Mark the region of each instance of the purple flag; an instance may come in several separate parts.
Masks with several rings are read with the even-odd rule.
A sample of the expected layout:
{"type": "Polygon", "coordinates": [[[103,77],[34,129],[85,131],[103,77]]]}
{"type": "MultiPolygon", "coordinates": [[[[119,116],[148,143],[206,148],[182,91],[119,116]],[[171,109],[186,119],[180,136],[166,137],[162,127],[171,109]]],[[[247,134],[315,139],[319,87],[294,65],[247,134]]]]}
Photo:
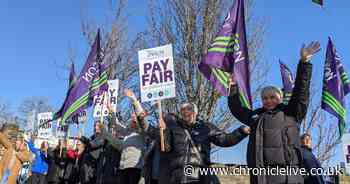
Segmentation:
{"type": "MultiPolygon", "coordinates": [[[[344,87],[341,75],[340,68],[342,68],[341,62],[338,56],[335,48],[333,44],[331,39],[329,38],[326,55],[326,59],[325,63],[324,72],[323,86],[322,99],[321,107],[326,111],[337,117],[339,121],[338,128],[339,126],[340,137],[344,133],[345,129],[345,123],[346,109],[344,105],[346,103],[344,98],[347,93],[344,87]]],[[[343,72],[344,74],[344,69],[343,72]]]]}
{"type": "MultiPolygon", "coordinates": [[[[65,100],[66,101],[70,92],[70,91],[75,83],[77,78],[75,72],[74,64],[72,61],[70,68],[69,78],[68,89],[65,100]]],[[[59,110],[53,115],[53,117],[52,121],[57,119],[63,116],[62,112],[63,114],[64,103],[59,110]]],[[[66,123],[61,121],[59,121],[63,123],[62,124],[66,123]]]]}
{"type": "Polygon", "coordinates": [[[107,85],[107,72],[106,67],[102,61],[101,57],[100,36],[99,29],[98,31],[95,40],[92,46],[86,62],[78,78],[73,86],[69,92],[68,96],[64,103],[62,113],[62,122],[64,122],[75,115],[83,112],[83,110],[90,106],[94,96],[103,92],[103,91],[107,91],[108,86],[107,85]]]}
{"type": "Polygon", "coordinates": [[[340,61],[340,58],[336,52],[337,55],[335,56],[337,57],[339,62],[338,63],[338,67],[340,74],[343,86],[344,93],[345,95],[349,93],[350,93],[350,81],[348,77],[346,72],[345,71],[343,66],[340,61]]]}
{"type": "Polygon", "coordinates": [[[284,103],[288,103],[288,102],[291,97],[294,86],[294,79],[293,74],[289,68],[281,61],[279,61],[280,65],[280,70],[282,79],[283,87],[283,99],[284,103]]]}
{"type": "Polygon", "coordinates": [[[246,107],[250,108],[252,103],[250,90],[249,61],[245,27],[244,4],[244,0],[236,0],[230,11],[226,17],[224,22],[216,36],[207,53],[199,65],[199,69],[221,95],[228,96],[228,90],[229,88],[228,83],[232,73],[234,73],[237,83],[239,87],[241,100],[246,107]]]}

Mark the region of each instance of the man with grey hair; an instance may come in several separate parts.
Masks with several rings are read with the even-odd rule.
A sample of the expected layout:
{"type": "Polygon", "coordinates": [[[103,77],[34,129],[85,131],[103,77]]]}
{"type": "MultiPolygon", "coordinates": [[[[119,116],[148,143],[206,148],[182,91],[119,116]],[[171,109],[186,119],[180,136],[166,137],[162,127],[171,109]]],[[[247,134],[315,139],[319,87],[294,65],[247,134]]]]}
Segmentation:
{"type": "MultiPolygon", "coordinates": [[[[312,69],[312,64],[309,62],[312,56],[320,50],[320,44],[317,42],[313,42],[306,47],[303,45],[300,52],[301,56],[297,71],[294,89],[290,100],[287,105],[283,104],[283,95],[280,89],[272,86],[265,87],[261,92],[261,96],[263,107],[255,110],[254,111],[243,106],[240,100],[239,89],[234,79],[231,80],[230,89],[231,94],[228,99],[229,108],[234,116],[240,121],[248,126],[252,129],[248,144],[247,153],[247,159],[248,167],[253,168],[296,168],[295,170],[301,167],[302,163],[299,136],[300,123],[304,118],[306,114],[309,101],[309,91],[312,69]]],[[[250,180],[252,184],[288,183],[304,183],[302,175],[256,175],[250,174],[250,180]]]]}
{"type": "MultiPolygon", "coordinates": [[[[210,157],[211,145],[212,144],[222,147],[229,147],[237,144],[249,134],[249,128],[243,126],[230,133],[226,133],[211,123],[205,121],[198,118],[198,107],[193,103],[184,103],[180,105],[180,115],[170,114],[165,114],[163,118],[161,118],[160,127],[165,130],[164,135],[165,151],[160,153],[161,158],[166,157],[168,162],[166,168],[160,168],[161,172],[166,169],[171,174],[164,175],[160,173],[159,180],[158,182],[162,184],[164,183],[175,184],[181,183],[202,184],[209,184],[210,180],[210,176],[200,175],[199,168],[207,168],[211,163],[210,157]],[[192,168],[188,173],[184,172],[187,168],[192,168]]],[[[146,117],[143,122],[146,134],[150,136],[153,139],[160,139],[159,128],[152,126],[146,117]]],[[[139,104],[135,96],[129,92],[128,96],[132,99],[136,109],[141,109],[139,104]]]]}

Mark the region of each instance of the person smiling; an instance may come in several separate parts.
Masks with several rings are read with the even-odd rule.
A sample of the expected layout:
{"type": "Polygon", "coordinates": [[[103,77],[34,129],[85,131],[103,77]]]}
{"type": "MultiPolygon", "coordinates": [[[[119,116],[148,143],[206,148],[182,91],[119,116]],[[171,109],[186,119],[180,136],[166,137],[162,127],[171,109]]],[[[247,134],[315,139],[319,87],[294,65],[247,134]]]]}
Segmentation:
{"type": "MultiPolygon", "coordinates": [[[[294,87],[291,98],[286,106],[283,102],[283,93],[276,87],[272,86],[268,86],[262,89],[261,94],[262,103],[263,107],[255,110],[248,109],[242,105],[239,96],[239,89],[233,76],[230,82],[230,94],[228,98],[228,104],[232,114],[240,121],[251,128],[251,133],[248,144],[247,153],[247,159],[248,167],[252,168],[285,167],[289,167],[300,168],[302,163],[301,151],[299,138],[300,124],[305,117],[309,101],[309,92],[312,70],[311,57],[320,50],[320,44],[317,42],[312,42],[306,47],[303,45],[300,52],[300,61],[298,65],[297,74],[294,87]]],[[[304,183],[303,177],[299,175],[287,176],[277,175],[279,176],[261,175],[250,175],[250,180],[252,184],[289,183],[304,183]]]]}

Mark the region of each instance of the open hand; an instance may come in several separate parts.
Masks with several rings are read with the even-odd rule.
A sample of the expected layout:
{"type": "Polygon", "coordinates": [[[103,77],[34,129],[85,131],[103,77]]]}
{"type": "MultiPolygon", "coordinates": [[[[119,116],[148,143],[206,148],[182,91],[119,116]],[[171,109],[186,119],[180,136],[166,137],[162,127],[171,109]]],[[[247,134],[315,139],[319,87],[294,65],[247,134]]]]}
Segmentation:
{"type": "Polygon", "coordinates": [[[237,84],[236,79],[234,74],[232,74],[229,78],[229,86],[236,85],[237,84]]]}
{"type": "Polygon", "coordinates": [[[300,52],[301,58],[301,60],[305,62],[306,60],[306,62],[310,61],[312,56],[319,51],[320,51],[320,43],[317,41],[313,41],[306,47],[305,48],[305,44],[303,44],[300,52]]]}
{"type": "Polygon", "coordinates": [[[249,135],[251,132],[251,131],[250,127],[246,126],[242,128],[242,129],[244,133],[249,135]]]}
{"type": "Polygon", "coordinates": [[[125,89],[124,92],[125,95],[130,98],[135,99],[136,99],[136,97],[132,90],[128,89],[125,89]]]}

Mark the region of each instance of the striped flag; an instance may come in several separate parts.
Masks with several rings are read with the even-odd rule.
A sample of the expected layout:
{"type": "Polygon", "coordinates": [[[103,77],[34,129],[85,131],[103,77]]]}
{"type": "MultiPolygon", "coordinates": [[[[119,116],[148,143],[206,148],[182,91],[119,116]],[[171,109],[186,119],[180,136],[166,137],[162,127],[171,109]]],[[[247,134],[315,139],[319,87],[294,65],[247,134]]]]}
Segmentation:
{"type": "Polygon", "coordinates": [[[67,97],[64,103],[61,115],[62,119],[61,121],[64,122],[70,118],[78,114],[83,112],[86,108],[92,105],[92,100],[95,95],[100,94],[105,91],[107,91],[107,68],[102,61],[101,55],[100,38],[100,33],[98,29],[98,31],[95,40],[92,46],[86,62],[84,66],[82,71],[74,84],[70,89],[68,93],[67,97]]]}
{"type": "Polygon", "coordinates": [[[350,91],[350,81],[346,72],[345,71],[343,66],[341,62],[340,63],[340,58],[338,55],[336,56],[338,59],[338,64],[337,62],[338,66],[339,72],[343,86],[344,93],[345,95],[349,93],[350,91]]]}
{"type": "Polygon", "coordinates": [[[199,64],[199,69],[201,72],[221,95],[228,96],[229,90],[229,80],[233,72],[234,73],[236,81],[239,87],[240,93],[240,98],[242,102],[246,107],[251,108],[252,103],[251,98],[250,87],[249,64],[248,52],[245,27],[244,4],[244,0],[236,0],[226,17],[225,20],[213,42],[210,46],[206,55],[199,64]]]}
{"type": "Polygon", "coordinates": [[[322,99],[321,107],[326,111],[337,117],[339,121],[338,120],[339,134],[341,138],[345,130],[346,111],[345,104],[345,97],[349,92],[349,81],[341,64],[340,58],[337,53],[331,39],[329,38],[326,55],[326,59],[325,63],[324,72],[323,86],[322,99]]]}
{"type": "Polygon", "coordinates": [[[291,97],[294,86],[294,79],[293,74],[289,68],[281,61],[279,61],[280,65],[280,70],[282,79],[283,87],[283,103],[287,104],[289,101],[291,97]]]}
{"type": "MultiPolygon", "coordinates": [[[[70,66],[69,81],[68,86],[68,90],[67,92],[65,101],[66,101],[70,92],[70,91],[75,83],[77,79],[77,77],[75,71],[74,63],[72,62],[70,66]]],[[[53,115],[53,117],[52,121],[61,118],[63,114],[61,113],[63,113],[64,103],[59,110],[53,115]]],[[[61,124],[65,124],[65,122],[59,121],[63,123],[61,124]]]]}

